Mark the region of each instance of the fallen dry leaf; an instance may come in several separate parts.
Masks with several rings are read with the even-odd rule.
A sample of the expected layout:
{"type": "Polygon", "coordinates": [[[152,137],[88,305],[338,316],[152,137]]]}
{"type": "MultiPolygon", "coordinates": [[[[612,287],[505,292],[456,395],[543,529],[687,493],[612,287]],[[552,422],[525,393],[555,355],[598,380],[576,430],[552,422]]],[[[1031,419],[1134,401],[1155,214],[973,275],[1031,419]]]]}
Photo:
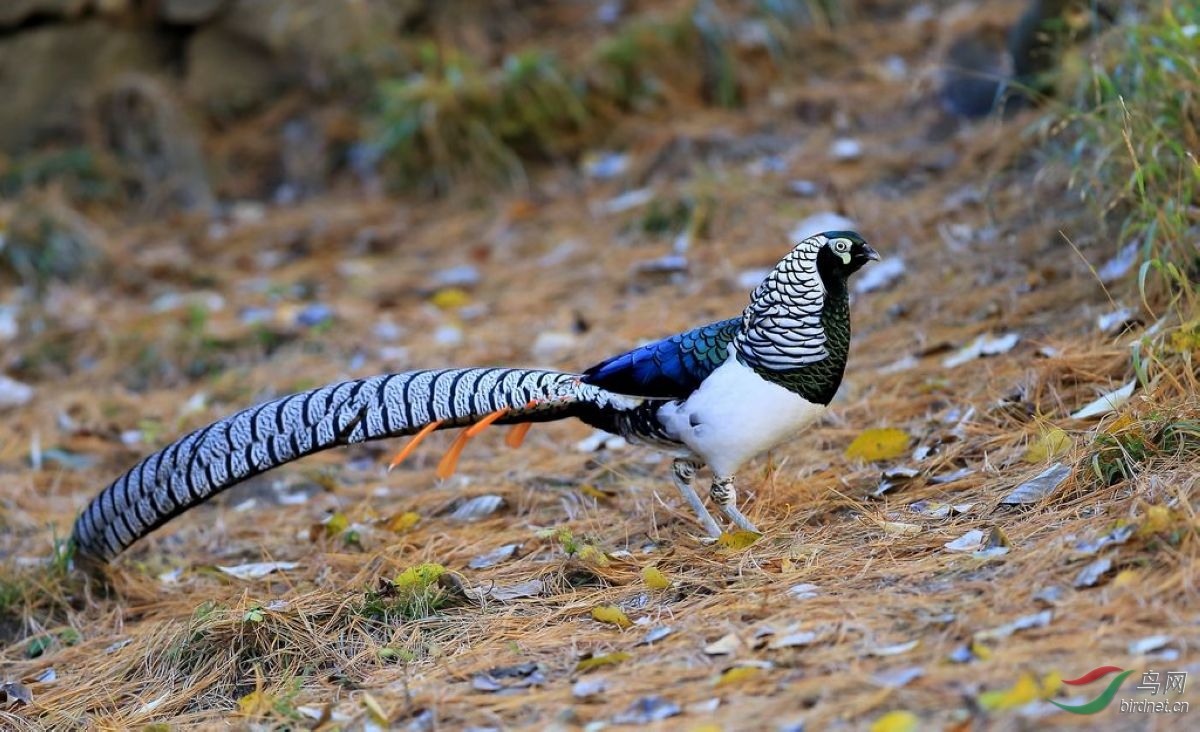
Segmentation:
{"type": "Polygon", "coordinates": [[[673,633],[674,629],[668,626],[658,626],[648,631],[644,637],[635,644],[636,646],[645,645],[650,645],[665,638],[673,633]]]}
{"type": "Polygon", "coordinates": [[[379,702],[368,692],[364,691],[360,699],[363,706],[367,711],[368,715],[374,722],[385,726],[389,725],[389,716],[383,709],[379,702]]]}
{"type": "Polygon", "coordinates": [[[1050,624],[1053,618],[1053,610],[1045,610],[1034,614],[1023,616],[1009,623],[990,629],[978,632],[974,636],[974,641],[978,643],[989,640],[995,640],[1005,638],[1017,632],[1024,630],[1044,627],[1050,624]]]}
{"type": "Polygon", "coordinates": [[[1008,505],[1017,505],[1035,503],[1049,496],[1070,476],[1072,471],[1071,467],[1057,462],[1033,478],[1019,485],[1001,500],[1001,504],[1008,505]]]}
{"type": "Polygon", "coordinates": [[[591,612],[591,616],[596,620],[600,622],[615,625],[622,629],[628,628],[633,624],[624,611],[615,606],[600,606],[595,608],[591,612]]]}
{"type": "Polygon", "coordinates": [[[296,562],[277,561],[279,562],[266,562],[250,563],[233,566],[216,565],[216,569],[225,574],[243,580],[259,579],[273,572],[294,569],[301,566],[296,562]]]}
{"type": "Polygon", "coordinates": [[[914,732],[920,727],[920,719],[913,712],[902,710],[896,710],[885,714],[874,721],[869,728],[869,732],[914,732]]]}
{"type": "Polygon", "coordinates": [[[920,644],[920,639],[915,639],[910,641],[901,643],[884,646],[872,646],[866,649],[865,655],[877,657],[886,657],[905,654],[914,649],[920,644]]]}
{"type": "Polygon", "coordinates": [[[844,454],[849,459],[856,459],[866,461],[876,461],[892,459],[898,457],[907,451],[910,440],[909,435],[902,430],[893,428],[878,428],[865,430],[856,437],[846,449],[844,454]]]}
{"type": "Polygon", "coordinates": [[[1117,410],[1129,400],[1136,386],[1136,380],[1127,383],[1119,388],[1101,395],[1091,402],[1071,414],[1072,419],[1088,419],[1108,414],[1117,410]]]}
{"type": "Polygon", "coordinates": [[[406,511],[392,516],[384,522],[384,528],[389,531],[396,533],[401,533],[413,527],[422,519],[418,513],[410,511],[406,511]]]}
{"type": "Polygon", "coordinates": [[[954,368],[984,356],[1000,355],[1009,352],[1019,341],[1019,335],[1015,333],[1009,333],[994,337],[988,334],[979,336],[972,342],[955,353],[943,360],[942,365],[946,368],[954,368]]]}
{"type": "Polygon", "coordinates": [[[682,708],[677,704],[659,696],[649,696],[640,698],[634,702],[625,710],[614,716],[612,720],[614,724],[637,725],[645,725],[673,717],[682,713],[682,708]]]}
{"type": "Polygon", "coordinates": [[[24,705],[32,703],[33,699],[32,692],[25,686],[19,682],[11,681],[0,683],[0,700],[10,704],[14,703],[24,705]]]}
{"type": "Polygon", "coordinates": [[[487,568],[500,564],[512,558],[520,546],[517,544],[506,544],[486,554],[474,557],[468,562],[467,567],[475,570],[487,568]]]}
{"type": "Polygon", "coordinates": [[[736,666],[726,670],[720,674],[715,685],[719,687],[738,683],[757,676],[762,672],[762,669],[756,666],[736,666]]]}
{"type": "Polygon", "coordinates": [[[733,532],[723,532],[717,541],[717,545],[723,549],[730,551],[741,551],[751,546],[761,538],[762,534],[750,531],[742,530],[738,530],[733,532]]]}
{"type": "Polygon", "coordinates": [[[1113,566],[1112,560],[1106,557],[1102,557],[1091,562],[1082,569],[1077,575],[1072,585],[1078,589],[1092,587],[1098,584],[1104,576],[1110,572],[1113,566]]]}
{"type": "Polygon", "coordinates": [[[581,658],[576,664],[575,671],[578,673],[584,673],[604,666],[615,665],[623,662],[632,658],[632,654],[625,652],[614,652],[614,653],[595,655],[588,654],[581,658]]]}
{"type": "Polygon", "coordinates": [[[977,529],[973,529],[968,531],[957,539],[943,544],[947,550],[955,552],[971,552],[977,550],[982,546],[985,536],[984,531],[977,529]]]}
{"type": "Polygon", "coordinates": [[[1041,463],[1065,454],[1072,446],[1071,438],[1065,431],[1057,427],[1052,427],[1041,431],[1037,437],[1030,444],[1023,457],[1026,462],[1033,463],[1041,463]]]}
{"type": "Polygon", "coordinates": [[[818,637],[817,633],[810,631],[803,631],[791,633],[773,638],[768,644],[768,648],[774,650],[786,648],[806,646],[815,642],[818,637]]]}
{"type": "Polygon", "coordinates": [[[652,566],[648,566],[642,569],[642,577],[643,581],[649,589],[662,590],[671,587],[671,581],[656,567],[652,566]]]}
{"type": "Polygon", "coordinates": [[[728,633],[717,640],[705,646],[704,651],[707,655],[730,655],[744,648],[744,644],[736,634],[732,633],[728,633]]]}
{"type": "Polygon", "coordinates": [[[545,587],[541,580],[534,579],[512,584],[489,584],[466,590],[466,595],[474,600],[479,601],[486,599],[501,602],[508,602],[516,599],[541,596],[545,587]]]}
{"type": "Polygon", "coordinates": [[[448,518],[454,521],[465,523],[478,521],[501,509],[505,504],[504,498],[497,495],[482,495],[473,497],[463,502],[455,508],[448,518]]]}

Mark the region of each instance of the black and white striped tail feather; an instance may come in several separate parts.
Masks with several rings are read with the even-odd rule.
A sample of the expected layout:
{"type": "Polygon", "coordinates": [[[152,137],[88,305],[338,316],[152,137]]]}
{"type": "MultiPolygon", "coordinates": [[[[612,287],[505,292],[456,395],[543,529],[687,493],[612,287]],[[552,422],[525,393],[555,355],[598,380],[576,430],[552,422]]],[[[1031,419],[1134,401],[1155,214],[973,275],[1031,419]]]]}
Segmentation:
{"type": "Polygon", "coordinates": [[[609,401],[610,395],[579,382],[578,375],[554,371],[508,368],[462,368],[388,374],[338,383],[282,397],[244,410],[190,433],[139,462],[95,497],[74,523],[73,539],[80,554],[106,561],[172,518],[228,488],[255,475],[319,451],[346,444],[413,434],[437,420],[439,429],[467,426],[500,409],[510,410],[496,424],[555,420],[573,415],[573,405],[584,403],[592,409],[609,401]]]}

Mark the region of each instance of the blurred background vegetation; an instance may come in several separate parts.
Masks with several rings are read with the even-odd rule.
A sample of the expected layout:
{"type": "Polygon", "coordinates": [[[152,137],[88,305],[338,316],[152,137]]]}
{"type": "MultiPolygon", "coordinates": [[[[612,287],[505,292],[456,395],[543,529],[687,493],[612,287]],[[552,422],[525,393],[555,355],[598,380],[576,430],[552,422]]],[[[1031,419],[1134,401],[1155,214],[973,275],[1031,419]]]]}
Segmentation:
{"type": "MultiPolygon", "coordinates": [[[[101,258],[88,243],[87,216],[103,216],[126,222],[191,212],[218,217],[236,200],[289,205],[326,192],[441,195],[462,184],[478,189],[526,187],[531,166],[604,167],[592,151],[642,145],[658,125],[698,107],[736,108],[765,101],[778,80],[812,78],[856,42],[840,30],[853,20],[927,16],[931,25],[988,3],[906,3],[883,0],[496,0],[13,0],[0,7],[0,219],[0,271],[28,285],[87,271],[101,258]]],[[[1168,280],[1194,279],[1196,219],[1196,6],[1190,2],[1100,2],[1084,0],[1030,0],[1014,26],[977,29],[945,42],[939,87],[929,101],[961,120],[1005,113],[1058,94],[1043,120],[1046,150],[1074,160],[1076,189],[1095,203],[1101,219],[1139,242],[1147,262],[1166,250],[1178,267],[1152,266],[1168,280]],[[1099,37],[1086,51],[1064,61],[1064,50],[1099,37]]]]}

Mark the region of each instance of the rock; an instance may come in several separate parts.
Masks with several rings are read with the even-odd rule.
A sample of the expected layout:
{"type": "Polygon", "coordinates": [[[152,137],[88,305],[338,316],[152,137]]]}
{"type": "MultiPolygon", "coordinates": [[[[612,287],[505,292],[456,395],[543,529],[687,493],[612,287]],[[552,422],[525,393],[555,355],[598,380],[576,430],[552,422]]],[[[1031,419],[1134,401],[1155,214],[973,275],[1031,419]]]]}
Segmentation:
{"type": "Polygon", "coordinates": [[[301,3],[290,0],[233,0],[218,22],[223,29],[245,40],[269,50],[276,55],[290,55],[303,60],[311,71],[316,68],[327,73],[348,56],[354,56],[365,48],[388,41],[411,18],[423,10],[424,0],[391,0],[387,2],[369,2],[347,3],[342,0],[311,0],[301,3]]]}
{"type": "Polygon", "coordinates": [[[289,80],[289,75],[283,71],[266,48],[245,39],[219,26],[209,26],[200,29],[189,39],[186,51],[186,77],[184,83],[186,95],[210,114],[220,117],[232,116],[249,111],[266,99],[289,80]]]}
{"type": "Polygon", "coordinates": [[[1012,63],[1005,46],[1005,29],[994,26],[986,26],[968,35],[956,39],[947,50],[941,73],[939,96],[943,109],[951,115],[967,118],[976,118],[988,115],[1002,99],[1007,80],[1012,74],[1012,63]]]}
{"type": "Polygon", "coordinates": [[[215,207],[215,198],[208,180],[199,140],[186,115],[166,85],[148,74],[130,73],[122,76],[97,94],[91,109],[94,123],[91,129],[98,135],[91,142],[97,149],[107,149],[120,164],[131,185],[130,195],[141,199],[141,209],[149,216],[161,215],[164,210],[177,207],[211,213],[215,207]]]}
{"type": "Polygon", "coordinates": [[[160,0],[158,4],[158,15],[166,23],[181,25],[194,25],[210,20],[220,12],[227,5],[227,0],[160,0]]]}
{"type": "Polygon", "coordinates": [[[19,25],[29,19],[35,17],[64,18],[78,17],[88,5],[88,0],[5,0],[0,6],[0,28],[7,28],[19,25]]]}
{"type": "Polygon", "coordinates": [[[116,17],[127,16],[132,8],[134,0],[93,0],[92,4],[95,10],[99,15],[111,17],[116,17]]]}
{"type": "Polygon", "coordinates": [[[979,118],[1000,110],[1008,111],[1028,106],[1037,98],[1054,94],[1064,55],[1069,49],[1113,22],[1113,13],[1100,2],[1092,5],[1064,0],[1028,0],[1024,13],[1011,28],[995,25],[986,25],[954,41],[946,53],[939,96],[946,112],[959,117],[979,118]]]}
{"type": "Polygon", "coordinates": [[[20,69],[21,73],[0,75],[0,143],[0,150],[15,152],[48,138],[77,137],[81,134],[85,95],[128,71],[157,71],[170,61],[170,41],[151,32],[118,27],[100,19],[90,19],[78,23],[41,26],[0,38],[0,69],[20,69]]]}

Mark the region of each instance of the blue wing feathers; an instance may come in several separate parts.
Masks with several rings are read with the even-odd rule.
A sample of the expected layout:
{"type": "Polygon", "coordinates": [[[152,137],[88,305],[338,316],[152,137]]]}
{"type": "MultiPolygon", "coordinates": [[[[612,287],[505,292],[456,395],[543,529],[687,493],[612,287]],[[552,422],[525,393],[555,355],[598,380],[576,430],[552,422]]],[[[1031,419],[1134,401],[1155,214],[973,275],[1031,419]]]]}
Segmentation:
{"type": "Polygon", "coordinates": [[[739,317],[714,323],[646,345],[604,361],[584,371],[583,382],[617,393],[648,398],[685,398],[728,357],[728,348],[740,324],[739,317]]]}

